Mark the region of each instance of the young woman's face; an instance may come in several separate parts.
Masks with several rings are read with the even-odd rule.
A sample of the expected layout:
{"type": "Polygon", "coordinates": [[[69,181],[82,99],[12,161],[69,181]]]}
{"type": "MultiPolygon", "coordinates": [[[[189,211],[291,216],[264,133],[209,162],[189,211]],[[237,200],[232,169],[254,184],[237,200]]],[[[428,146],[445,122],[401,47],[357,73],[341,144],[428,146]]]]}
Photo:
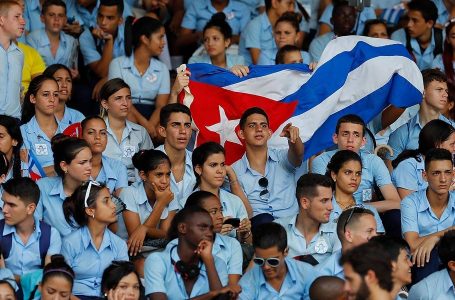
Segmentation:
{"type": "Polygon", "coordinates": [[[54,73],[53,78],[57,81],[59,89],[59,100],[63,102],[67,102],[70,99],[72,91],[72,79],[70,74],[67,70],[62,68],[58,70],[54,73]]]}
{"type": "Polygon", "coordinates": [[[4,153],[5,153],[9,158],[13,151],[13,147],[17,145],[18,142],[14,139],[10,135],[5,127],[0,125],[0,151],[4,153]]]}
{"type": "Polygon", "coordinates": [[[221,33],[219,29],[213,27],[205,30],[203,38],[204,47],[210,57],[215,57],[220,55],[224,55],[225,53],[226,48],[228,47],[230,43],[230,39],[225,39],[224,35],[221,33]]]}
{"type": "Polygon", "coordinates": [[[275,41],[279,49],[286,45],[295,45],[298,39],[298,33],[294,27],[288,22],[280,22],[276,24],[274,34],[275,41]]]}
{"type": "Polygon", "coordinates": [[[389,37],[386,26],[384,24],[378,23],[380,24],[375,24],[370,26],[368,33],[368,37],[380,38],[384,39],[388,39],[389,37]]]}
{"type": "Polygon", "coordinates": [[[153,191],[153,185],[158,191],[162,192],[168,188],[170,184],[171,169],[169,164],[167,161],[163,161],[163,162],[159,164],[157,168],[148,172],[147,174],[141,173],[141,177],[144,181],[145,186],[153,191]]]}
{"type": "Polygon", "coordinates": [[[106,125],[104,121],[99,119],[92,119],[87,122],[82,133],[83,138],[89,145],[91,151],[93,155],[100,154],[105,150],[107,143],[107,130],[106,125]]]}
{"type": "Polygon", "coordinates": [[[103,108],[107,110],[109,116],[116,118],[126,119],[128,115],[131,105],[131,93],[129,88],[123,88],[118,91],[110,96],[106,99],[102,100],[102,104],[103,108]]]}
{"type": "Polygon", "coordinates": [[[134,273],[130,273],[122,278],[119,282],[117,286],[114,290],[114,293],[117,293],[118,297],[118,299],[129,300],[138,300],[140,296],[140,286],[137,275],[134,273]]]}
{"type": "Polygon", "coordinates": [[[53,276],[48,279],[41,285],[39,286],[41,294],[41,300],[66,300],[70,299],[71,294],[72,290],[72,285],[70,281],[66,278],[62,276],[53,276]]]}
{"type": "Polygon", "coordinates": [[[212,221],[214,228],[214,232],[219,233],[221,230],[223,223],[223,210],[220,201],[217,197],[213,196],[210,196],[210,197],[203,200],[202,204],[202,208],[208,211],[212,219],[212,221]]]}
{"type": "Polygon", "coordinates": [[[332,177],[336,182],[336,187],[346,194],[353,194],[358,188],[361,181],[361,177],[362,169],[360,162],[353,160],[344,163],[336,175],[332,171],[332,177]]]}
{"type": "Polygon", "coordinates": [[[11,287],[11,286],[5,283],[4,284],[0,284],[0,300],[14,300],[16,299],[14,290],[11,287]]]}
{"type": "Polygon", "coordinates": [[[454,50],[455,48],[455,26],[453,26],[450,31],[448,36],[446,38],[448,42],[452,47],[454,50]]]}
{"type": "Polygon", "coordinates": [[[149,49],[152,56],[159,56],[162,52],[165,46],[165,30],[162,26],[159,30],[151,34],[146,40],[148,49],[149,49]]]}
{"type": "Polygon", "coordinates": [[[222,153],[216,153],[208,156],[208,157],[201,167],[199,164],[196,168],[196,172],[200,175],[201,179],[201,183],[205,184],[213,188],[218,188],[223,185],[226,174],[225,159],[225,155],[222,153]]]}
{"type": "Polygon", "coordinates": [[[35,112],[39,112],[45,115],[49,116],[53,116],[55,112],[55,109],[59,101],[59,90],[58,86],[56,82],[52,80],[45,80],[42,84],[40,89],[36,93],[36,95],[30,95],[30,102],[35,105],[35,112]]]}
{"type": "Polygon", "coordinates": [[[94,212],[89,212],[88,214],[91,219],[94,213],[94,219],[101,223],[105,223],[106,225],[111,224],[117,221],[116,210],[116,206],[112,199],[108,189],[103,187],[98,193],[96,200],[96,204],[94,208],[94,212]]]}
{"type": "Polygon", "coordinates": [[[84,182],[90,179],[92,164],[91,160],[92,158],[92,154],[90,148],[83,148],[74,158],[69,164],[63,163],[62,170],[67,172],[66,176],[70,176],[72,178],[76,181],[84,182]]]}
{"type": "Polygon", "coordinates": [[[452,153],[453,154],[455,154],[455,132],[451,134],[448,139],[442,142],[438,147],[439,148],[445,149],[452,153]]]}

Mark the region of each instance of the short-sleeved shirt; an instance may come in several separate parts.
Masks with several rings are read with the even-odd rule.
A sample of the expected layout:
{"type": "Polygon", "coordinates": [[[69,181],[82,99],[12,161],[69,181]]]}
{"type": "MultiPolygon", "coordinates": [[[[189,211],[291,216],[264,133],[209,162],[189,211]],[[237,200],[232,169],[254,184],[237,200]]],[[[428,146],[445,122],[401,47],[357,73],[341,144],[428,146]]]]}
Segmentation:
{"type": "MultiPolygon", "coordinates": [[[[104,46],[104,40],[95,39],[92,34],[90,30],[86,28],[79,38],[80,47],[83,57],[85,66],[100,60],[102,56],[102,50],[104,46]]],[[[124,24],[118,26],[118,31],[117,35],[114,40],[113,53],[113,58],[119,57],[125,55],[124,36],[124,24]]]]}
{"type": "Polygon", "coordinates": [[[104,270],[114,261],[127,261],[129,260],[126,242],[117,236],[108,229],[105,229],[101,245],[98,250],[93,243],[88,227],[84,226],[75,231],[63,239],[62,254],[67,262],[76,274],[72,293],[77,295],[101,297],[101,280],[104,270]]]}
{"type": "Polygon", "coordinates": [[[63,128],[65,128],[75,123],[78,123],[85,119],[85,117],[82,113],[75,109],[70,108],[65,105],[65,108],[63,118],[59,121],[62,125],[63,128]]]}
{"type": "Polygon", "coordinates": [[[334,33],[333,32],[329,32],[325,34],[324,34],[313,39],[313,40],[310,44],[309,48],[309,52],[311,59],[311,61],[320,61],[320,58],[324,50],[328,43],[336,37],[334,33]]]}
{"type": "Polygon", "coordinates": [[[108,79],[121,78],[130,86],[132,101],[135,104],[142,104],[154,106],[157,95],[170,94],[170,78],[169,71],[164,63],[154,58],[151,58],[149,66],[143,75],[141,75],[134,64],[134,53],[130,56],[121,56],[112,60],[109,66],[109,70],[108,79]]]}
{"type": "MultiPolygon", "coordinates": [[[[131,186],[129,186],[123,189],[120,194],[120,198],[122,199],[126,206],[126,210],[138,214],[141,225],[145,222],[151,214],[154,208],[151,206],[145,191],[144,183],[141,181],[133,183],[131,186]]],[[[128,238],[128,234],[123,220],[119,221],[117,235],[126,240],[128,238]]],[[[168,218],[168,210],[169,209],[165,208],[162,213],[160,219],[162,220],[168,218]]]]}
{"type": "Polygon", "coordinates": [[[128,186],[128,178],[126,166],[120,161],[115,159],[102,155],[102,166],[99,173],[95,180],[106,185],[111,193],[119,189],[124,188],[128,186]]]}
{"type": "Polygon", "coordinates": [[[419,156],[420,161],[413,157],[412,157],[400,162],[398,166],[393,170],[392,175],[392,180],[394,184],[397,188],[408,189],[406,190],[416,191],[428,188],[428,182],[423,179],[422,173],[424,170],[424,159],[421,154],[419,156]]]}
{"type": "MultiPolygon", "coordinates": [[[[364,7],[360,13],[360,15],[354,27],[354,31],[357,27],[356,35],[362,35],[364,30],[366,21],[370,20],[371,19],[376,19],[376,16],[375,11],[373,7],[364,7]]],[[[330,20],[331,20],[332,16],[333,8],[333,4],[328,4],[330,5],[327,5],[321,16],[318,23],[322,23],[327,24],[333,31],[333,26],[330,20]]]]}
{"type": "Polygon", "coordinates": [[[449,192],[449,197],[448,204],[440,218],[437,217],[432,210],[426,195],[426,190],[420,190],[409,195],[402,200],[401,205],[401,213],[402,233],[404,234],[408,232],[415,232],[419,234],[419,236],[425,236],[447,229],[455,224],[455,192],[449,192]]]}
{"type": "Polygon", "coordinates": [[[62,238],[68,235],[75,230],[66,220],[64,215],[62,206],[64,201],[69,195],[66,195],[64,191],[62,178],[58,176],[54,177],[46,177],[37,181],[37,184],[41,192],[39,201],[35,212],[35,216],[49,224],[59,232],[62,238]]]}
{"type": "Polygon", "coordinates": [[[42,73],[46,69],[46,65],[43,59],[37,50],[24,43],[19,42],[18,45],[19,49],[23,52],[24,56],[24,63],[22,71],[22,86],[23,90],[22,94],[24,95],[28,89],[32,77],[42,73]]]}
{"type": "MultiPolygon", "coordinates": [[[[393,159],[397,158],[400,153],[407,149],[418,149],[418,144],[419,136],[420,132],[423,127],[420,123],[420,117],[418,112],[414,117],[410,119],[408,123],[404,124],[397,129],[390,135],[389,139],[388,144],[392,149],[395,155],[392,158],[388,152],[387,154],[387,159],[393,159]]],[[[454,126],[454,123],[441,114],[440,114],[438,119],[442,120],[451,125],[454,126]]]]}
{"type": "MultiPolygon", "coordinates": [[[[434,59],[432,64],[432,68],[437,68],[441,70],[443,72],[445,72],[445,67],[442,58],[442,54],[438,54],[434,59]]],[[[455,62],[452,62],[452,68],[454,68],[455,70],[455,62]]]]}
{"type": "Polygon", "coordinates": [[[248,216],[248,215],[245,207],[242,201],[238,196],[231,193],[223,189],[220,189],[219,194],[220,201],[223,209],[223,214],[225,217],[230,216],[228,217],[239,218],[242,220],[249,217],[248,216]]]}
{"type": "MultiPolygon", "coordinates": [[[[25,3],[24,17],[25,21],[25,27],[28,32],[31,32],[39,29],[43,29],[45,26],[41,19],[41,7],[40,0],[26,0],[25,3]]],[[[70,10],[70,7],[73,1],[75,4],[76,0],[70,0],[66,1],[65,0],[67,8],[66,11],[66,15],[68,19],[74,19],[78,21],[81,25],[83,24],[82,20],[78,14],[74,10],[70,10]]],[[[95,16],[95,23],[96,21],[96,14],[95,16]]]]}
{"type": "MultiPolygon", "coordinates": [[[[184,28],[199,31],[197,32],[202,32],[206,24],[217,11],[212,5],[210,0],[201,0],[197,1],[193,1],[191,5],[187,9],[184,15],[181,26],[184,28]]],[[[229,0],[227,5],[222,11],[226,16],[226,21],[230,26],[234,35],[239,35],[250,20],[250,11],[246,5],[235,0],[229,0]]]]}
{"type": "Polygon", "coordinates": [[[0,114],[4,114],[19,118],[20,118],[21,110],[20,98],[21,94],[21,83],[22,71],[24,63],[24,56],[22,52],[15,43],[11,43],[7,50],[0,46],[0,78],[5,81],[0,86],[0,114]]]}
{"type": "MultiPolygon", "coordinates": [[[[39,240],[42,233],[39,223],[39,219],[35,216],[35,229],[30,236],[25,244],[17,233],[15,226],[11,226],[5,223],[5,226],[2,233],[2,237],[12,233],[12,240],[11,249],[8,257],[5,261],[5,266],[15,274],[21,276],[28,272],[42,268],[42,262],[40,254],[39,240]]],[[[60,253],[62,244],[60,235],[55,228],[51,228],[50,237],[50,244],[46,254],[46,256],[50,256],[60,253]]]]}
{"type": "MultiPolygon", "coordinates": [[[[358,205],[367,209],[368,209],[373,212],[376,222],[377,228],[377,232],[380,233],[384,233],[385,231],[382,221],[378,213],[376,208],[370,205],[364,204],[356,204],[358,205]]],[[[333,209],[330,215],[330,218],[329,222],[337,223],[339,217],[343,211],[339,205],[336,201],[335,197],[334,195],[332,199],[333,209]]]]}
{"type": "MultiPolygon", "coordinates": [[[[21,133],[24,141],[22,148],[28,151],[33,151],[34,155],[41,166],[42,167],[54,166],[54,162],[53,153],[51,147],[51,139],[43,132],[38,123],[34,115],[29,122],[20,126],[21,133]]],[[[63,124],[56,120],[58,126],[55,134],[62,133],[65,128],[63,124]]]]}
{"type": "Polygon", "coordinates": [[[455,300],[455,289],[454,284],[446,268],[444,269],[433,273],[414,285],[409,292],[408,299],[411,300],[428,300],[432,299],[449,300],[455,300]]]}
{"type": "Polygon", "coordinates": [[[320,225],[318,233],[314,236],[308,245],[304,236],[296,226],[297,215],[292,217],[278,219],[273,221],[280,224],[286,229],[289,252],[288,253],[289,257],[293,258],[297,256],[306,255],[311,255],[320,263],[324,262],[332,253],[341,247],[336,231],[336,224],[332,222],[325,223],[320,225]]]}
{"type": "Polygon", "coordinates": [[[376,9],[381,9],[392,8],[396,5],[400,4],[401,0],[372,0],[371,3],[372,7],[376,9]]]}
{"type": "Polygon", "coordinates": [[[432,0],[435,4],[438,10],[438,17],[436,21],[436,23],[443,25],[444,25],[449,21],[449,17],[451,16],[447,9],[447,8],[444,3],[444,0],[432,0]]]}
{"type": "MultiPolygon", "coordinates": [[[[259,58],[258,65],[275,65],[275,61],[276,55],[278,51],[277,49],[269,49],[267,50],[261,51],[259,58]]],[[[312,61],[311,60],[309,53],[305,51],[301,51],[301,54],[303,61],[304,64],[308,64],[312,61]]]]}
{"type": "MultiPolygon", "coordinates": [[[[229,69],[236,65],[245,65],[245,60],[243,56],[226,53],[226,65],[227,69],[229,69]]],[[[206,54],[195,56],[190,57],[189,62],[190,63],[203,63],[212,64],[212,62],[210,56],[206,54]]]]}
{"type": "MultiPolygon", "coordinates": [[[[178,300],[191,298],[208,293],[210,289],[209,288],[208,276],[205,265],[201,261],[199,264],[200,268],[200,272],[190,294],[188,296],[181,274],[176,271],[172,261],[176,262],[180,261],[177,251],[177,246],[171,241],[162,252],[154,252],[147,257],[144,268],[145,286],[145,294],[149,295],[153,293],[165,293],[168,300],[178,300]]],[[[225,286],[228,281],[228,275],[225,262],[216,256],[214,256],[215,267],[222,285],[225,286]]]]}
{"type": "Polygon", "coordinates": [[[136,174],[135,169],[132,163],[132,156],[140,150],[144,150],[153,149],[153,144],[149,135],[144,127],[126,120],[126,125],[123,132],[121,141],[117,141],[117,138],[110,127],[108,118],[104,118],[107,126],[108,140],[106,148],[103,153],[105,156],[119,160],[127,167],[128,173],[128,181],[132,182],[136,181],[136,174]]]}
{"type": "MultiPolygon", "coordinates": [[[[381,187],[387,185],[392,184],[392,182],[389,171],[382,160],[376,155],[361,150],[359,153],[362,161],[362,171],[361,182],[358,189],[354,194],[354,197],[357,203],[361,204],[362,203],[371,201],[373,192],[375,186],[381,187]]],[[[328,164],[333,156],[338,150],[331,150],[333,151],[328,151],[321,154],[313,160],[311,168],[313,173],[326,174],[328,164]]]]}
{"type": "Polygon", "coordinates": [[[250,167],[246,154],[243,155],[241,159],[232,165],[233,168],[238,177],[243,190],[253,209],[253,215],[257,215],[261,213],[267,213],[277,218],[292,216],[298,214],[298,204],[295,198],[295,183],[294,176],[296,167],[292,165],[288,158],[288,149],[273,149],[269,148],[267,158],[265,169],[265,176],[250,167]],[[264,194],[266,188],[259,186],[259,180],[264,177],[268,180],[267,193],[264,194]],[[265,195],[260,196],[261,192],[265,195]]]}
{"type": "MultiPolygon", "coordinates": [[[[414,57],[415,57],[416,63],[420,70],[424,70],[430,68],[431,68],[433,61],[435,57],[433,53],[435,49],[434,30],[432,33],[431,42],[429,46],[422,52],[422,50],[418,42],[415,38],[410,38],[410,42],[414,57]]],[[[391,39],[401,42],[402,44],[406,46],[406,34],[404,29],[399,29],[391,34],[391,39]]],[[[443,38],[446,36],[443,30],[443,38]]]]}
{"type": "Polygon", "coordinates": [[[284,263],[286,263],[287,271],[285,278],[281,286],[280,291],[276,291],[266,280],[263,273],[262,268],[257,265],[244,274],[239,283],[243,291],[239,294],[239,299],[243,300],[264,299],[270,299],[295,300],[299,299],[309,300],[309,289],[312,283],[319,275],[317,271],[309,264],[285,257],[284,263]]]}
{"type": "Polygon", "coordinates": [[[71,36],[67,34],[62,31],[59,37],[60,39],[58,48],[55,56],[52,55],[51,50],[51,46],[50,41],[45,29],[39,29],[32,32],[27,36],[27,43],[38,51],[43,58],[45,62],[48,66],[55,64],[62,64],[70,68],[74,68],[74,57],[77,52],[77,40],[71,36]]]}
{"type": "Polygon", "coordinates": [[[344,272],[343,268],[339,263],[342,254],[341,249],[339,249],[334,252],[323,262],[315,266],[315,269],[321,273],[321,275],[328,276],[335,276],[340,278],[344,280],[344,272]]]}
{"type": "Polygon", "coordinates": [[[258,16],[250,21],[242,33],[240,39],[239,52],[245,59],[245,63],[248,65],[252,63],[252,59],[249,51],[247,50],[250,48],[257,48],[262,50],[260,51],[271,50],[276,50],[277,48],[273,35],[273,28],[268,17],[266,13],[263,13],[258,16]]]}

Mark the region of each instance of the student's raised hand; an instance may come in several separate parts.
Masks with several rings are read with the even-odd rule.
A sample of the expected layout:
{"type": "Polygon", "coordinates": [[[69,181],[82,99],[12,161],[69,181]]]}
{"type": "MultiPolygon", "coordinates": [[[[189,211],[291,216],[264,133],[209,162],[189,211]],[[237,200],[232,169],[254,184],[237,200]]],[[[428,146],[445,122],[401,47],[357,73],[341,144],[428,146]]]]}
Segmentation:
{"type": "Polygon", "coordinates": [[[152,183],[152,188],[155,194],[156,200],[158,202],[166,206],[174,199],[174,195],[170,189],[170,184],[165,190],[161,191],[155,184],[156,183],[152,183]]]}
{"type": "Polygon", "coordinates": [[[143,245],[148,229],[145,225],[141,224],[134,231],[130,236],[127,242],[128,249],[130,257],[131,256],[136,256],[140,251],[143,245]]]}
{"type": "Polygon", "coordinates": [[[292,123],[288,123],[283,129],[280,135],[280,137],[286,137],[291,143],[295,143],[299,137],[299,130],[297,127],[293,126],[292,127],[292,123]]]}
{"type": "Polygon", "coordinates": [[[218,291],[218,295],[228,294],[229,295],[229,299],[237,299],[242,290],[240,285],[236,284],[231,284],[233,285],[229,285],[222,288],[218,291]]]}
{"type": "Polygon", "coordinates": [[[205,263],[211,259],[213,259],[212,252],[213,243],[211,241],[205,240],[201,240],[196,250],[196,254],[198,254],[204,263],[205,263]]]}
{"type": "Polygon", "coordinates": [[[312,72],[313,71],[316,69],[318,62],[312,62],[309,64],[309,68],[312,72]]]}
{"type": "Polygon", "coordinates": [[[425,239],[424,240],[417,248],[414,253],[412,257],[412,263],[417,265],[417,267],[422,267],[427,263],[429,262],[430,258],[431,251],[434,249],[435,245],[439,242],[440,238],[436,236],[432,236],[425,239]]]}
{"type": "Polygon", "coordinates": [[[188,70],[184,70],[183,72],[179,72],[178,71],[177,76],[172,88],[172,92],[178,95],[183,89],[189,85],[189,79],[191,75],[190,71],[188,70]]]}
{"type": "Polygon", "coordinates": [[[107,300],[124,300],[126,297],[126,293],[119,288],[114,288],[116,289],[110,289],[107,294],[107,300]]]}
{"type": "Polygon", "coordinates": [[[248,75],[250,71],[248,67],[249,66],[239,65],[235,65],[229,70],[237,76],[241,78],[248,75]]]}

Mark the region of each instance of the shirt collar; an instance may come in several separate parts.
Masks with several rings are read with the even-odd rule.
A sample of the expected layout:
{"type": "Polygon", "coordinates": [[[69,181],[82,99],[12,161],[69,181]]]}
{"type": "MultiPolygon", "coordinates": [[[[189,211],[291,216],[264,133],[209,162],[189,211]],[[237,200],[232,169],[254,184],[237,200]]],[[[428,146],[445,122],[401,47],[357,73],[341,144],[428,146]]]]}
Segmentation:
{"type": "Polygon", "coordinates": [[[454,284],[451,279],[449,275],[448,271],[446,268],[443,270],[441,270],[443,278],[442,277],[443,283],[443,288],[445,292],[449,292],[451,289],[453,294],[454,292],[455,294],[455,289],[454,284]]]}
{"type": "MultiPolygon", "coordinates": [[[[35,116],[33,116],[30,121],[26,124],[27,126],[25,127],[28,134],[29,133],[34,133],[41,137],[45,139],[49,139],[48,138],[41,129],[37,121],[35,116]]],[[[63,130],[61,122],[56,118],[54,117],[56,121],[57,125],[57,129],[56,134],[59,133],[61,133],[63,130]]]]}
{"type": "Polygon", "coordinates": [[[111,238],[109,232],[107,228],[104,230],[102,243],[98,250],[95,249],[97,248],[93,245],[90,232],[87,226],[82,226],[84,227],[81,227],[82,236],[82,240],[84,248],[85,249],[86,249],[91,245],[96,251],[101,252],[105,249],[111,246],[111,238]]]}
{"type": "MultiPolygon", "coordinates": [[[[240,170],[238,170],[242,173],[244,173],[248,170],[249,170],[256,173],[258,172],[254,170],[250,167],[249,162],[247,157],[246,152],[245,152],[241,159],[241,163],[239,164],[240,170]]],[[[266,175],[267,173],[267,164],[270,160],[275,162],[279,162],[279,156],[277,152],[275,151],[270,151],[270,149],[268,149],[267,154],[268,160],[267,158],[266,167],[266,175]]]]}
{"type": "Polygon", "coordinates": [[[266,12],[265,12],[261,14],[261,25],[263,32],[265,32],[269,30],[271,30],[272,25],[271,24],[266,12]]]}
{"type": "MultiPolygon", "coordinates": [[[[5,236],[12,233],[15,234],[16,234],[16,227],[14,226],[9,225],[5,223],[4,229],[2,235],[5,236]]],[[[41,233],[40,224],[40,223],[39,219],[35,216],[34,215],[35,229],[33,233],[32,231],[32,234],[36,233],[39,237],[41,233]]],[[[30,242],[30,237],[29,240],[30,242]]]]}
{"type": "MultiPolygon", "coordinates": [[[[426,189],[424,189],[417,192],[416,197],[418,200],[418,212],[423,212],[427,210],[430,210],[430,206],[429,201],[426,194],[426,189]]],[[[449,195],[448,204],[446,208],[441,216],[441,219],[445,211],[449,209],[455,209],[454,204],[454,202],[455,192],[449,192],[449,195]]]]}
{"type": "Polygon", "coordinates": [[[61,177],[55,177],[58,178],[49,193],[50,196],[54,196],[58,195],[63,202],[67,197],[67,196],[64,191],[63,183],[63,179],[59,178],[61,177]]]}
{"type": "MultiPolygon", "coordinates": [[[[192,152],[188,151],[190,150],[185,149],[185,163],[186,167],[191,169],[192,171],[192,152]]],[[[164,144],[163,144],[159,146],[154,149],[159,150],[161,151],[167,155],[168,155],[165,149],[165,148],[164,144]]]]}
{"type": "Polygon", "coordinates": [[[213,245],[213,253],[216,254],[222,251],[222,250],[227,248],[227,247],[224,240],[220,234],[215,234],[215,239],[213,245]]]}

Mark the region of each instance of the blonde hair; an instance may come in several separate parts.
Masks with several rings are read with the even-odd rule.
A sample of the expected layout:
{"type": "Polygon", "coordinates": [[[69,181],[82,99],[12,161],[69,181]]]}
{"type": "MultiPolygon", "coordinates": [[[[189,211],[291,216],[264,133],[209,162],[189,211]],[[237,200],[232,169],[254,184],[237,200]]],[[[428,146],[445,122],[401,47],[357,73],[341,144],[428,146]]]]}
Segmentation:
{"type": "Polygon", "coordinates": [[[16,5],[22,8],[21,4],[17,1],[13,0],[0,0],[0,16],[6,16],[11,7],[15,6],[16,5]]]}

